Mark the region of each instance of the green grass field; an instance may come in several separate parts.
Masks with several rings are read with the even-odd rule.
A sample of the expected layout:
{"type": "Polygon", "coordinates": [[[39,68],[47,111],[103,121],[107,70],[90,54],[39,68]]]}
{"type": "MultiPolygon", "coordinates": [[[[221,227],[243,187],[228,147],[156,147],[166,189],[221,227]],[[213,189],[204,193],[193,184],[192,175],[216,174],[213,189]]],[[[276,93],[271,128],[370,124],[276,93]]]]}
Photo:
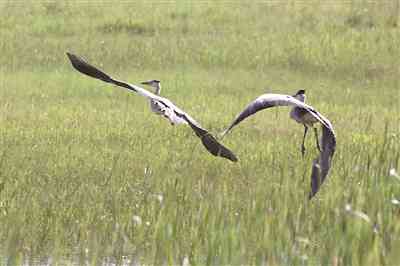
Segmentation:
{"type": "Polygon", "coordinates": [[[0,1],[0,265],[82,264],[213,265],[397,265],[400,258],[400,180],[400,131],[399,71],[400,39],[400,3],[395,0],[372,3],[364,1],[280,1],[239,4],[235,2],[107,2],[28,2],[0,1]],[[140,96],[82,75],[73,69],[65,55],[67,51],[78,54],[116,77],[136,84],[147,79],[160,79],[163,86],[162,95],[172,100],[215,134],[220,133],[250,101],[267,92],[293,94],[300,88],[306,89],[309,103],[332,121],[337,134],[337,148],[329,178],[313,200],[308,202],[311,162],[318,155],[311,133],[307,141],[306,158],[301,157],[300,149],[303,127],[288,118],[290,108],[278,108],[266,110],[245,121],[222,141],[240,157],[238,164],[214,157],[207,152],[188,126],[171,127],[168,121],[151,113],[147,101],[140,96]]]}

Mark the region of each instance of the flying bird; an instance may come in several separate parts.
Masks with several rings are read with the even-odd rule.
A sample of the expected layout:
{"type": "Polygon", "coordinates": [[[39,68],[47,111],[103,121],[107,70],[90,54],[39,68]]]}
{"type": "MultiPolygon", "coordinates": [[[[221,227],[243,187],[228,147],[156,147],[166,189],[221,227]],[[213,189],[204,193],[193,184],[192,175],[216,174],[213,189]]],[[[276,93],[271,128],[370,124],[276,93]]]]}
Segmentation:
{"type": "Polygon", "coordinates": [[[217,141],[215,137],[200,125],[197,121],[166,98],[159,96],[161,88],[160,81],[156,80],[152,80],[144,82],[141,84],[149,85],[155,88],[155,94],[138,86],[119,80],[115,79],[102,71],[91,65],[81,58],[73,54],[67,52],[67,55],[73,67],[80,72],[94,78],[125,88],[149,99],[150,103],[150,107],[153,112],[168,119],[172,125],[179,124],[188,124],[198,137],[200,138],[203,145],[212,155],[222,157],[234,162],[238,160],[234,153],[217,141]]]}
{"type": "Polygon", "coordinates": [[[315,135],[317,146],[320,152],[319,156],[313,161],[311,177],[311,190],[309,194],[309,199],[311,199],[318,191],[328,174],[331,165],[331,161],[335,151],[336,145],[336,136],[331,122],[311,106],[305,103],[305,90],[299,90],[294,96],[279,94],[265,94],[260,96],[248,105],[234,120],[231,124],[222,134],[223,137],[225,135],[243,120],[261,110],[278,106],[293,106],[289,117],[304,126],[304,133],[301,148],[302,155],[304,156],[305,148],[304,144],[308,129],[310,127],[314,128],[315,135]],[[321,124],[322,129],[321,146],[319,142],[317,129],[315,126],[316,123],[321,124]]]}

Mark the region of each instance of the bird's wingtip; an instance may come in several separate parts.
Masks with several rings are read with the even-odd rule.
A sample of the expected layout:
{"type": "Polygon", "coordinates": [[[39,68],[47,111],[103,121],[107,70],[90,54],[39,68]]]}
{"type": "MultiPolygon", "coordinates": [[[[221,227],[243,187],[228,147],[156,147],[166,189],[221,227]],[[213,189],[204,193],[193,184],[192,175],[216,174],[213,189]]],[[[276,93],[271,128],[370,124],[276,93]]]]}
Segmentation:
{"type": "Polygon", "coordinates": [[[308,196],[308,200],[310,200],[311,201],[315,195],[317,193],[314,193],[310,191],[308,196]]]}
{"type": "Polygon", "coordinates": [[[68,58],[71,62],[73,65],[78,61],[79,61],[78,57],[72,53],[71,53],[67,51],[66,54],[68,58]]]}
{"type": "Polygon", "coordinates": [[[66,54],[68,57],[69,58],[73,57],[73,54],[67,51],[66,54]]]}
{"type": "Polygon", "coordinates": [[[238,163],[238,159],[236,155],[231,151],[227,149],[224,151],[220,152],[217,156],[223,157],[231,161],[236,163],[237,161],[238,163]]]}
{"type": "Polygon", "coordinates": [[[229,129],[226,129],[220,133],[219,136],[220,140],[221,138],[222,140],[229,131],[229,129]]]}
{"type": "Polygon", "coordinates": [[[237,162],[240,160],[235,156],[230,160],[233,162],[237,162]]]}

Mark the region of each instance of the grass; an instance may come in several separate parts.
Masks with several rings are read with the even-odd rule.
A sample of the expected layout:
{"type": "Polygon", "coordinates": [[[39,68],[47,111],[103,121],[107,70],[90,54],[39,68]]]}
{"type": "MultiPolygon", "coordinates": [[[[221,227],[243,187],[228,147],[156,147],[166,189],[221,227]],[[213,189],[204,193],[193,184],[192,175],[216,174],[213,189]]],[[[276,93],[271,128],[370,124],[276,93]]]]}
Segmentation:
{"type": "Polygon", "coordinates": [[[134,261],[143,264],[237,265],[242,264],[291,265],[393,265],[399,261],[400,208],[390,200],[400,198],[400,182],[389,171],[400,170],[399,66],[399,4],[395,1],[386,1],[380,4],[361,1],[347,2],[270,2],[244,5],[230,2],[174,3],[141,2],[112,4],[107,2],[85,3],[81,1],[29,3],[2,1],[0,5],[1,56],[0,61],[0,264],[42,264],[51,261],[58,264],[122,264],[134,261]],[[153,78],[163,81],[163,94],[185,110],[214,133],[220,132],[248,102],[265,92],[294,93],[299,87],[307,89],[308,101],[331,120],[337,132],[338,146],[329,178],[313,201],[307,201],[311,163],[317,153],[312,138],[307,139],[307,155],[303,160],[300,154],[301,126],[288,119],[288,108],[261,112],[236,128],[223,142],[239,156],[237,165],[209,155],[188,127],[170,127],[168,122],[150,113],[147,102],[138,96],[81,75],[72,69],[65,55],[66,50],[73,52],[120,78],[134,83],[153,78]],[[361,218],[358,212],[364,212],[370,220],[361,218]]]}

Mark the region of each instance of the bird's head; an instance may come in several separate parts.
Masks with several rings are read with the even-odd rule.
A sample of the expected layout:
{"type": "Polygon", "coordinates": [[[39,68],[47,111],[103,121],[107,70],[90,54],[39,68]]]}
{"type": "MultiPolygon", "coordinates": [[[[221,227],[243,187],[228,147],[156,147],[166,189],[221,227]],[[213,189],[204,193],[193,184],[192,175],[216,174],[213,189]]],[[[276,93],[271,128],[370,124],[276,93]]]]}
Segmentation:
{"type": "Polygon", "coordinates": [[[147,81],[141,82],[141,84],[150,86],[156,89],[155,92],[158,95],[160,92],[161,88],[160,81],[158,80],[149,80],[147,81]]]}
{"type": "Polygon", "coordinates": [[[301,102],[305,102],[305,98],[306,98],[305,94],[305,90],[303,89],[299,89],[301,90],[298,90],[296,94],[292,96],[298,100],[303,101],[301,102]]]}
{"type": "Polygon", "coordinates": [[[145,81],[141,82],[141,84],[148,85],[154,87],[155,87],[159,86],[160,82],[159,80],[147,80],[149,81],[145,81]]]}

